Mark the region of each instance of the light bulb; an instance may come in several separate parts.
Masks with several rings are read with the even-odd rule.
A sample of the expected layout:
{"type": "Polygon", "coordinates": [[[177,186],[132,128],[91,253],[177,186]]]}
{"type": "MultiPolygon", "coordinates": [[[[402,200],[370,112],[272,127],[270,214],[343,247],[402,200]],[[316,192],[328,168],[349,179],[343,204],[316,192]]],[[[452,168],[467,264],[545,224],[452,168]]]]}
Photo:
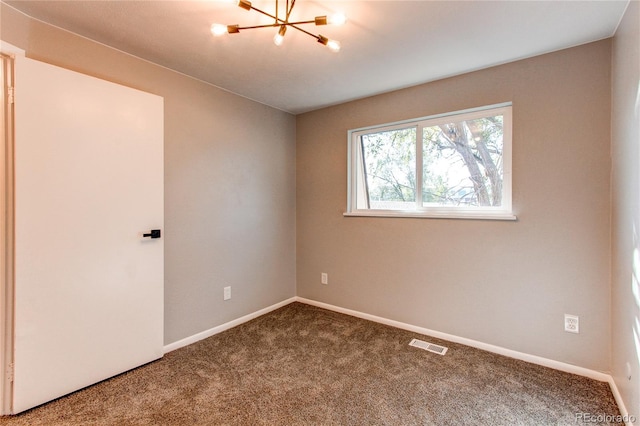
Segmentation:
{"type": "Polygon", "coordinates": [[[228,33],[228,29],[226,25],[218,24],[212,24],[211,27],[211,33],[215,36],[220,36],[225,34],[228,33]]]}
{"type": "Polygon", "coordinates": [[[327,46],[331,51],[336,53],[340,51],[341,46],[339,42],[335,40],[328,40],[327,45],[326,43],[327,46]]]}
{"type": "Polygon", "coordinates": [[[332,25],[341,25],[345,23],[346,21],[346,17],[345,15],[341,13],[337,13],[332,15],[328,17],[328,23],[332,25]]]}
{"type": "Polygon", "coordinates": [[[278,46],[282,45],[284,38],[284,37],[286,30],[286,26],[284,25],[282,25],[279,30],[277,34],[275,35],[273,40],[275,45],[278,46]]]}
{"type": "Polygon", "coordinates": [[[326,46],[333,52],[339,52],[340,48],[341,47],[339,42],[335,40],[331,40],[321,34],[317,36],[317,41],[322,44],[326,46]]]}

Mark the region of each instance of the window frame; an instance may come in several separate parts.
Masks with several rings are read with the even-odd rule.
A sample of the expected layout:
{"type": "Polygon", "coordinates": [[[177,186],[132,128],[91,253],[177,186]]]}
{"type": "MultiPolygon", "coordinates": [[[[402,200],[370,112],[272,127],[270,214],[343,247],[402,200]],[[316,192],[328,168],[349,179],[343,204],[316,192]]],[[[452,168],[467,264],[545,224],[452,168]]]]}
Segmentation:
{"type": "Polygon", "coordinates": [[[517,220],[512,210],[512,102],[496,104],[423,117],[348,130],[347,210],[343,216],[388,217],[441,218],[504,220],[517,220]],[[463,121],[485,117],[491,115],[503,115],[503,140],[502,163],[503,173],[502,206],[467,206],[463,207],[449,206],[426,206],[422,205],[423,149],[423,128],[442,124],[446,124],[455,121],[463,121]],[[362,172],[359,160],[362,156],[360,138],[364,134],[402,129],[416,127],[415,163],[416,181],[416,208],[408,210],[394,209],[362,209],[357,207],[358,197],[358,174],[362,172]]]}

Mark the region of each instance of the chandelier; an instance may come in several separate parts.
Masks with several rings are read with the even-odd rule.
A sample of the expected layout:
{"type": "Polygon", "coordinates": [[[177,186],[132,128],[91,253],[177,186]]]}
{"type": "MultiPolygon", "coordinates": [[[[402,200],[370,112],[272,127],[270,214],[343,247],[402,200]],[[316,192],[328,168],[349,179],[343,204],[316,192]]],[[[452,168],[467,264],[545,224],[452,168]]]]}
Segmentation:
{"type": "Polygon", "coordinates": [[[285,34],[288,27],[293,28],[316,39],[320,43],[328,47],[332,51],[337,53],[340,49],[340,44],[337,40],[332,40],[320,34],[316,35],[300,27],[300,25],[309,24],[314,24],[318,26],[330,24],[338,25],[343,24],[346,20],[343,14],[339,14],[328,16],[317,16],[312,20],[299,21],[291,22],[289,19],[295,4],[295,0],[286,0],[286,8],[284,16],[279,14],[279,1],[275,0],[275,14],[271,14],[257,8],[248,0],[234,0],[237,5],[243,9],[249,11],[253,10],[274,20],[274,22],[270,24],[247,26],[215,24],[211,25],[211,31],[214,36],[220,36],[226,34],[235,34],[243,30],[259,28],[279,28],[273,39],[274,43],[279,46],[283,43],[285,34]]]}

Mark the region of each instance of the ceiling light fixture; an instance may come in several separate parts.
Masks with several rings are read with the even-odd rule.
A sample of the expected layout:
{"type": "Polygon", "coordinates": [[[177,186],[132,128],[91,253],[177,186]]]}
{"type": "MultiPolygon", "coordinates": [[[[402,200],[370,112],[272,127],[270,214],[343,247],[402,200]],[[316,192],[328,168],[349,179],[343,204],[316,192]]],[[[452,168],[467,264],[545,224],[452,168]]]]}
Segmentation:
{"type": "Polygon", "coordinates": [[[274,43],[279,47],[283,42],[287,27],[291,27],[312,37],[322,44],[328,47],[332,51],[337,53],[340,49],[340,44],[338,41],[329,39],[322,35],[316,35],[304,29],[299,27],[299,25],[308,24],[314,24],[317,26],[330,24],[339,25],[345,23],[346,19],[344,15],[340,14],[329,16],[318,16],[311,20],[291,22],[289,21],[291,13],[295,4],[295,0],[286,0],[286,12],[284,17],[279,16],[279,1],[275,0],[275,15],[266,12],[253,6],[251,2],[247,0],[233,0],[240,7],[248,11],[253,10],[268,17],[274,19],[274,23],[268,24],[242,27],[238,25],[232,25],[212,24],[211,31],[214,36],[238,33],[242,30],[261,28],[272,28],[279,27],[278,31],[274,37],[274,43]]]}

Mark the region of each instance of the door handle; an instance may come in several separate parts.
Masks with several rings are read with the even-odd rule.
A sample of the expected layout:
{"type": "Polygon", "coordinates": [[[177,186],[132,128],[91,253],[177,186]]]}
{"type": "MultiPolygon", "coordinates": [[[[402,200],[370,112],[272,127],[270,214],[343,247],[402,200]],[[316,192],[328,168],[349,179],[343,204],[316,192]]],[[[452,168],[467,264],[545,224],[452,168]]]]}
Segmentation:
{"type": "Polygon", "coordinates": [[[157,229],[153,230],[151,230],[150,233],[147,233],[143,234],[143,237],[149,237],[153,239],[162,237],[161,236],[161,230],[157,229]]]}

